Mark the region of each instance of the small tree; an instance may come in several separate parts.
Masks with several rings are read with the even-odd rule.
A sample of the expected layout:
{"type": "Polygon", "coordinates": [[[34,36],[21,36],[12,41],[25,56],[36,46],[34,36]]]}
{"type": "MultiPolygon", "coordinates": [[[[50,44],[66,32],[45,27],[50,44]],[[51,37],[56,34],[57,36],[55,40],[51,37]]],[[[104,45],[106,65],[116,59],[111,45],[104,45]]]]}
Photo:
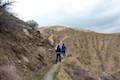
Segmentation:
{"type": "Polygon", "coordinates": [[[37,30],[37,29],[39,25],[36,21],[32,20],[31,20],[27,21],[27,22],[32,29],[33,30],[37,30]]]}
{"type": "Polygon", "coordinates": [[[13,1],[5,0],[0,0],[0,9],[3,9],[7,11],[7,8],[12,5],[13,1]]]}

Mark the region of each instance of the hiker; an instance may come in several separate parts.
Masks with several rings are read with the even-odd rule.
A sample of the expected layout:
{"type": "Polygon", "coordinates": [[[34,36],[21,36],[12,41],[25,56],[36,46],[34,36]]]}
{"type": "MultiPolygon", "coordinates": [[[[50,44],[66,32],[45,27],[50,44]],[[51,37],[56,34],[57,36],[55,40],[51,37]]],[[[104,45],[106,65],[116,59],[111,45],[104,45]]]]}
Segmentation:
{"type": "Polygon", "coordinates": [[[58,45],[56,51],[56,62],[61,61],[61,50],[60,45],[58,45]]]}
{"type": "Polygon", "coordinates": [[[63,43],[61,47],[61,53],[64,55],[62,56],[66,56],[66,47],[64,43],[63,43]]]}

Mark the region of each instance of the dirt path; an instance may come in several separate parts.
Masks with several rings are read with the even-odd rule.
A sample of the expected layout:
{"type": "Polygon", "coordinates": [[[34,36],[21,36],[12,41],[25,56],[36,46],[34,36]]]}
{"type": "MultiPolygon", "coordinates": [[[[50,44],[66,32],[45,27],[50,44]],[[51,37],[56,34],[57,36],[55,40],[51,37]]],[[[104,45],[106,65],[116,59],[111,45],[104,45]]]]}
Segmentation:
{"type": "Polygon", "coordinates": [[[55,73],[58,69],[61,63],[60,62],[58,63],[53,65],[50,70],[46,73],[43,79],[44,80],[53,80],[54,75],[55,73]]]}
{"type": "MultiPolygon", "coordinates": [[[[58,63],[53,65],[50,70],[46,73],[43,79],[44,80],[53,80],[54,75],[55,73],[58,69],[60,65],[65,59],[63,59],[62,62],[58,62],[58,63]]],[[[67,40],[68,36],[66,36],[58,43],[61,44],[66,38],[67,40]]],[[[53,41],[53,39],[52,39],[54,35],[51,35],[48,39],[48,40],[53,41]]],[[[57,47],[56,45],[55,47],[57,47]]]]}

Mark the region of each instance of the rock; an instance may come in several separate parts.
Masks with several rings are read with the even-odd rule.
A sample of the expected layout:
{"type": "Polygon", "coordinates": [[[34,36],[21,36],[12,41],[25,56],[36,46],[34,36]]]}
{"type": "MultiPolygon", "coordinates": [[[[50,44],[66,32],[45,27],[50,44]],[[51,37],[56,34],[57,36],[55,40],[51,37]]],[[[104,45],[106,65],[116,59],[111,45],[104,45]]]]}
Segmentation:
{"type": "Polygon", "coordinates": [[[25,34],[25,35],[30,36],[31,36],[28,30],[24,28],[23,31],[25,34]]]}
{"type": "Polygon", "coordinates": [[[28,63],[29,63],[29,61],[27,57],[23,56],[22,55],[23,60],[28,63]]]}

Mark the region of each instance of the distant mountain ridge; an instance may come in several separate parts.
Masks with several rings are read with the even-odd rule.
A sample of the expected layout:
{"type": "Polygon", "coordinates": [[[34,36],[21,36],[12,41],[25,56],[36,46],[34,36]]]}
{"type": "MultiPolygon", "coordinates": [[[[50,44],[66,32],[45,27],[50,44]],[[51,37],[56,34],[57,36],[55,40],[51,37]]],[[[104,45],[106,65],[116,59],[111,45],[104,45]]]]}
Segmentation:
{"type": "Polygon", "coordinates": [[[55,47],[63,37],[65,35],[69,36],[68,37],[64,42],[66,45],[68,49],[68,57],[66,61],[64,62],[62,66],[59,70],[56,76],[56,80],[64,80],[62,79],[69,80],[100,80],[98,79],[105,80],[118,80],[120,79],[119,75],[120,76],[119,72],[120,70],[120,50],[120,41],[119,43],[120,38],[120,34],[118,33],[111,34],[113,33],[108,34],[102,33],[98,33],[91,31],[82,30],[78,30],[71,28],[62,28],[58,26],[59,27],[55,26],[57,27],[52,27],[46,28],[43,30],[44,34],[46,34],[48,38],[52,33],[55,36],[53,37],[54,45],[55,47]],[[61,28],[61,30],[60,31],[56,30],[58,29],[61,28]],[[62,77],[65,73],[67,75],[63,77],[62,77]],[[66,78],[64,77],[68,77],[68,79],[66,78]],[[115,75],[116,74],[118,75],[115,75]]]}

